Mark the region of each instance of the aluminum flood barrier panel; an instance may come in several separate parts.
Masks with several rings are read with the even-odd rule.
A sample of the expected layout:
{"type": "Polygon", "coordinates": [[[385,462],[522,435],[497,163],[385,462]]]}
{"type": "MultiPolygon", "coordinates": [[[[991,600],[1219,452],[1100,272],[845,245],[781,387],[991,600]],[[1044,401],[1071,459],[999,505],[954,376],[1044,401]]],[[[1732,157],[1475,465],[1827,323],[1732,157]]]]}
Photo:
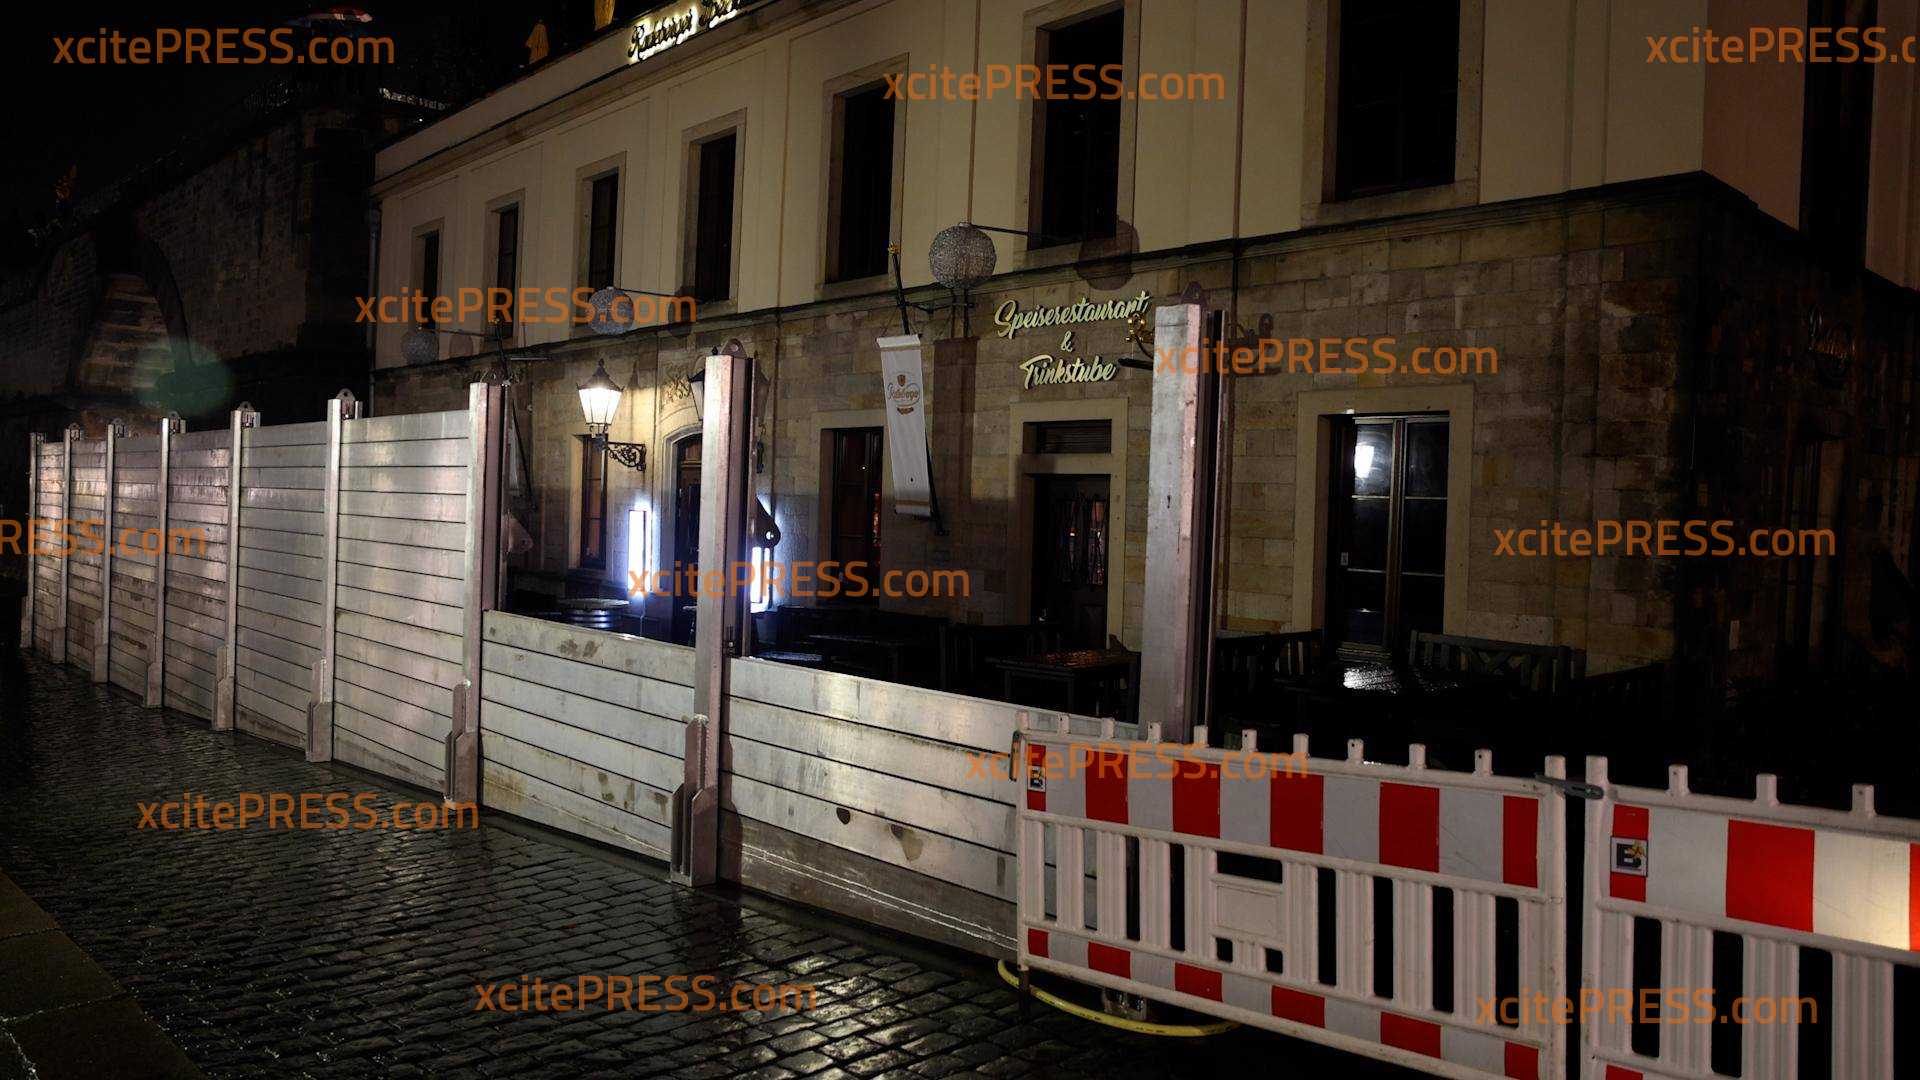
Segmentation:
{"type": "Polygon", "coordinates": [[[35,434],[32,443],[30,490],[33,508],[28,521],[30,553],[30,577],[29,613],[32,621],[31,634],[22,634],[23,646],[30,645],[42,657],[55,662],[63,661],[66,636],[66,574],[57,525],[41,524],[62,515],[65,509],[66,473],[66,447],[64,441],[46,440],[35,434]]]}
{"type": "Polygon", "coordinates": [[[339,456],[333,696],[334,756],[340,761],[438,790],[445,784],[444,748],[463,675],[462,614],[467,594],[465,555],[470,450],[466,410],[345,420],[339,456]]]}
{"type": "MultiPolygon", "coordinates": [[[[109,628],[109,681],[117,687],[144,697],[159,608],[155,577],[158,569],[158,552],[138,543],[125,552],[116,550],[111,569],[112,611],[109,628]]],[[[143,434],[116,440],[114,474],[111,479],[116,533],[131,529],[135,535],[159,534],[159,436],[143,434]]]]}
{"type": "Polygon", "coordinates": [[[67,536],[71,546],[67,553],[68,583],[65,663],[91,676],[94,670],[106,588],[103,576],[108,561],[105,556],[108,539],[104,534],[107,503],[104,439],[75,439],[68,445],[71,463],[68,475],[67,536]]]}
{"type": "MultiPolygon", "coordinates": [[[[727,730],[721,746],[722,806],[722,876],[760,890],[991,956],[1009,958],[1014,951],[1017,868],[1016,788],[1005,771],[1023,707],[908,685],[743,657],[730,662],[727,730]]],[[[1098,732],[1104,722],[1086,717],[1059,718],[1075,731],[1098,732]]]]}
{"type": "Polygon", "coordinates": [[[481,715],[482,805],[659,859],[669,858],[673,795],[681,781],[686,720],[693,703],[693,649],[683,646],[494,611],[485,613],[481,715]]]}
{"type": "Polygon", "coordinates": [[[172,533],[158,538],[167,545],[165,575],[163,695],[165,706],[211,721],[219,676],[219,657],[225,643],[228,530],[229,432],[223,429],[173,435],[169,443],[168,520],[172,533]]]}
{"type": "Polygon", "coordinates": [[[236,728],[280,743],[304,747],[316,669],[323,655],[322,625],[323,539],[325,535],[324,479],[328,425],[321,421],[250,428],[242,431],[242,488],[239,506],[234,708],[236,728]]]}
{"type": "MultiPolygon", "coordinates": [[[[324,421],[268,425],[247,405],[235,410],[226,429],[190,432],[172,415],[140,434],[115,421],[102,439],[87,439],[75,424],[58,440],[32,435],[29,516],[39,522],[28,560],[32,592],[21,621],[22,645],[137,696],[147,707],[166,707],[304,750],[311,761],[339,760],[424,787],[444,789],[449,731],[480,644],[473,591],[479,522],[469,506],[475,455],[468,410],[364,419],[351,393],[329,400],[324,421]]],[[[476,383],[473,400],[487,401],[499,391],[476,383]]]]}

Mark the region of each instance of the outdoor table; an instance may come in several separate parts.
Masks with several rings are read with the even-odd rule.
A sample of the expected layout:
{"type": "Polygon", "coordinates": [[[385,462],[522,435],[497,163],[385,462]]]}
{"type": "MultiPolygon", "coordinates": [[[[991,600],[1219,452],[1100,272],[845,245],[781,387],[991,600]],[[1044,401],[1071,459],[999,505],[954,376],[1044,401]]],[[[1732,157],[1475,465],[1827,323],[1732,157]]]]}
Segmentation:
{"type": "Polygon", "coordinates": [[[1065,688],[1066,711],[1077,713],[1084,693],[1094,687],[1126,682],[1133,668],[1133,654],[1122,650],[1085,649],[1063,651],[1018,658],[1006,657],[988,658],[988,663],[1001,669],[1003,676],[1003,698],[1014,701],[1014,683],[1021,679],[1054,684],[1065,688]]]}
{"type": "Polygon", "coordinates": [[[1327,708],[1337,709],[1341,717],[1335,725],[1343,737],[1405,738],[1434,746],[1453,741],[1476,742],[1485,737],[1488,724],[1502,728],[1511,717],[1508,710],[1532,695],[1513,682],[1493,676],[1397,664],[1382,660],[1337,660],[1324,666],[1314,679],[1301,681],[1287,689],[1304,697],[1308,715],[1327,716],[1327,708]]]}
{"type": "Polygon", "coordinates": [[[1328,665],[1325,686],[1336,691],[1361,694],[1383,694],[1404,697],[1430,698],[1484,685],[1485,681],[1461,674],[1393,664],[1383,661],[1342,661],[1328,665]]]}
{"type": "Polygon", "coordinates": [[[825,662],[825,657],[822,653],[793,650],[775,649],[755,653],[753,658],[811,668],[821,668],[825,662]]]}
{"type": "Polygon", "coordinates": [[[818,633],[805,636],[805,642],[818,646],[828,656],[864,650],[885,654],[887,679],[896,682],[901,681],[904,652],[915,645],[911,642],[869,634],[849,633],[818,633]]]}

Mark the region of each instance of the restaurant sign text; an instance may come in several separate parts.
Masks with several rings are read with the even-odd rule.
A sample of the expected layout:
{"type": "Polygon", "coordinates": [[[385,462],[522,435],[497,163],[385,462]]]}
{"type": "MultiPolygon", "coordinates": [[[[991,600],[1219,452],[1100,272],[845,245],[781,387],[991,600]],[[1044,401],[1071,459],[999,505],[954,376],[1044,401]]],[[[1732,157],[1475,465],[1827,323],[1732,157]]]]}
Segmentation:
{"type": "MultiPolygon", "coordinates": [[[[1085,297],[1071,304],[1044,307],[1023,311],[1016,300],[1007,300],[996,309],[994,317],[1000,336],[1011,339],[1021,330],[1114,320],[1127,321],[1143,315],[1151,302],[1150,292],[1141,291],[1135,297],[1097,301],[1085,297]]],[[[1039,386],[1104,382],[1114,378],[1120,365],[1099,355],[1079,357],[1069,355],[1074,347],[1074,331],[1069,329],[1064,334],[1057,353],[1036,355],[1022,362],[1023,390],[1039,386]]]]}
{"type": "Polygon", "coordinates": [[[671,5],[635,19],[630,35],[627,53],[629,64],[646,59],[683,42],[696,34],[726,21],[765,0],[689,0],[689,2],[671,5]]]}

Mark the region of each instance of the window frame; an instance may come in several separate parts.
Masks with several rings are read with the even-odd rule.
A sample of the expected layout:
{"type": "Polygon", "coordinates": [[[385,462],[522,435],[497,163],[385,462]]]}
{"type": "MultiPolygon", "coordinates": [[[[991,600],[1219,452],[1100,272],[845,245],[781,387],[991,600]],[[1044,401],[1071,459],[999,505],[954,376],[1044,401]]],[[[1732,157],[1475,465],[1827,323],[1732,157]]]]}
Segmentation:
{"type": "Polygon", "coordinates": [[[1445,623],[1446,599],[1451,577],[1447,572],[1447,532],[1451,522],[1443,513],[1452,497],[1450,469],[1442,473],[1448,493],[1438,496],[1409,494],[1410,438],[1414,426],[1445,428],[1449,457],[1452,451],[1452,418],[1444,412],[1345,415],[1335,420],[1326,562],[1328,604],[1326,625],[1332,633],[1339,622],[1340,632],[1332,634],[1334,646],[1348,652],[1379,652],[1400,657],[1413,628],[1406,619],[1405,580],[1408,576],[1440,580],[1439,623],[1426,632],[1440,632],[1445,623]],[[1351,548],[1352,511],[1330,506],[1334,499],[1383,499],[1387,507],[1382,573],[1381,643],[1357,642],[1347,635],[1352,631],[1334,602],[1347,594],[1332,584],[1334,577],[1353,569],[1339,562],[1343,548],[1351,548]],[[1391,470],[1384,493],[1361,496],[1344,485],[1341,460],[1363,427],[1388,429],[1391,470]],[[1442,537],[1437,559],[1440,572],[1407,569],[1408,501],[1443,504],[1442,537]]]}
{"type": "MultiPolygon", "coordinates": [[[[524,191],[517,191],[493,199],[486,206],[486,287],[491,288],[507,288],[515,294],[507,307],[508,340],[513,340],[521,325],[518,308],[517,290],[521,282],[527,236],[524,191]],[[513,260],[512,281],[503,281],[501,275],[501,217],[510,211],[515,217],[511,255],[513,260]]],[[[481,331],[485,332],[490,328],[486,310],[483,303],[481,331]]]]}
{"type": "MultiPolygon", "coordinates": [[[[1041,35],[1118,10],[1122,11],[1122,77],[1125,84],[1134,85],[1140,72],[1142,0],[1056,0],[1027,10],[1023,23],[1022,60],[1028,64],[1042,63],[1041,35]]],[[[1015,213],[1029,230],[1038,230],[1040,196],[1043,188],[1045,111],[1032,95],[1020,95],[1018,130],[1028,134],[1019,140],[1019,184],[1015,213]]],[[[1117,229],[1124,234],[1131,226],[1135,204],[1135,169],[1137,141],[1137,101],[1130,97],[1121,100],[1115,216],[1117,229]]],[[[1047,240],[1017,248],[1010,262],[1010,270],[1066,265],[1080,260],[1083,244],[1078,241],[1059,243],[1047,240]]]]}
{"type": "Polygon", "coordinates": [[[728,314],[736,310],[742,287],[740,275],[747,133],[744,110],[737,111],[684,130],[682,137],[683,187],[680,267],[682,292],[695,296],[702,315],[728,314]],[[729,136],[734,138],[733,190],[727,296],[706,301],[697,299],[696,272],[698,262],[701,156],[703,146],[729,136]]]}
{"type": "MultiPolygon", "coordinates": [[[[1032,125],[1032,195],[1028,207],[1029,250],[1059,246],[1078,246],[1090,240],[1107,238],[1083,231],[1079,236],[1061,239],[1064,234],[1047,232],[1046,219],[1048,187],[1046,173],[1049,139],[1055,135],[1049,118],[1057,101],[1035,102],[1032,125]]],[[[1094,21],[1117,17],[1120,22],[1120,54],[1123,65],[1127,55],[1128,12],[1124,4],[1108,3],[1094,9],[1039,27],[1035,32],[1033,45],[1035,64],[1043,67],[1052,62],[1052,36],[1094,21]]],[[[1120,227],[1120,175],[1128,170],[1131,163],[1125,156],[1125,132],[1128,121],[1123,108],[1115,120],[1115,172],[1114,213],[1116,234],[1120,227]]],[[[1062,105],[1063,110],[1082,103],[1069,101],[1062,105]]]]}
{"type": "Polygon", "coordinates": [[[433,328],[439,326],[432,314],[432,297],[437,296],[444,282],[445,248],[444,220],[437,219],[414,228],[411,240],[411,256],[410,283],[415,293],[428,295],[429,299],[421,308],[422,318],[418,326],[433,328]]]}
{"type": "MultiPolygon", "coordinates": [[[[1407,136],[1406,83],[1401,83],[1397,103],[1400,108],[1394,146],[1401,160],[1399,174],[1388,181],[1359,186],[1349,180],[1354,151],[1346,130],[1356,122],[1355,110],[1359,107],[1349,94],[1342,92],[1333,95],[1333,194],[1338,201],[1344,202],[1407,191],[1448,186],[1454,182],[1458,166],[1457,156],[1453,154],[1458,137],[1460,59],[1457,37],[1455,45],[1453,84],[1449,92],[1452,99],[1455,130],[1449,133],[1449,156],[1456,159],[1448,162],[1444,177],[1437,175],[1431,177],[1410,175],[1405,163],[1410,141],[1407,136]]],[[[1329,64],[1329,76],[1336,86],[1344,85],[1350,73],[1347,47],[1351,40],[1344,7],[1357,0],[1336,0],[1336,6],[1341,9],[1329,64]]],[[[1459,0],[1450,0],[1455,6],[1456,25],[1460,15],[1459,0]]],[[[1416,0],[1422,4],[1435,4],[1440,0],[1416,0]]]]}
{"type": "MultiPolygon", "coordinates": [[[[595,182],[610,176],[617,177],[610,235],[612,241],[611,268],[613,284],[620,284],[625,252],[623,236],[627,228],[629,215],[624,212],[624,202],[629,194],[629,171],[626,167],[626,155],[624,151],[582,166],[575,171],[575,219],[573,284],[577,287],[588,287],[592,277],[593,194],[595,182]]],[[[571,329],[575,336],[589,335],[593,331],[584,324],[575,324],[571,329]]],[[[522,227],[524,240],[526,226],[523,215],[522,227]]]]}
{"type": "Polygon", "coordinates": [[[1336,185],[1337,176],[1341,0],[1308,0],[1306,54],[1308,65],[1304,120],[1300,228],[1479,205],[1480,191],[1482,104],[1487,0],[1459,0],[1459,21],[1453,179],[1450,183],[1341,198],[1336,185]]]}
{"type": "MultiPolygon", "coordinates": [[[[867,443],[864,455],[869,477],[862,485],[863,501],[871,508],[863,518],[871,526],[863,531],[867,550],[861,560],[867,563],[866,579],[878,583],[885,549],[884,513],[885,426],[858,426],[826,428],[827,451],[823,481],[829,510],[825,533],[828,559],[846,565],[854,553],[842,550],[843,531],[839,526],[841,488],[853,486],[841,478],[839,450],[842,440],[857,436],[867,443]]],[[[866,599],[876,599],[878,594],[870,593],[866,599]]]]}
{"type": "MultiPolygon", "coordinates": [[[[842,236],[845,166],[845,110],[848,99],[878,89],[884,93],[887,75],[898,75],[906,70],[905,56],[834,80],[826,85],[827,121],[823,153],[826,175],[821,208],[821,264],[819,287],[826,299],[830,289],[845,295],[884,286],[891,278],[891,265],[886,259],[877,273],[850,277],[840,269],[843,261],[842,236]]],[[[906,100],[893,98],[886,231],[889,245],[900,243],[905,147],[906,100]]]]}

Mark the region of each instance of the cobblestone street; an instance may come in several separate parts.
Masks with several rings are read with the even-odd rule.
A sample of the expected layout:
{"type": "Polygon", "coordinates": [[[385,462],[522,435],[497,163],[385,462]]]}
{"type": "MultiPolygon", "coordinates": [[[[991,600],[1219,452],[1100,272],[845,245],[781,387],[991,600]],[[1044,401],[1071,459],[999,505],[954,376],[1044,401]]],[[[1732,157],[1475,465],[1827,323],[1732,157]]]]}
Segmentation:
{"type": "Polygon", "coordinates": [[[242,792],[378,792],[381,807],[426,796],[350,770],[306,763],[295,752],[139,705],[42,662],[9,655],[0,678],[0,867],[211,1076],[860,1076],[1208,1076],[1279,1067],[1301,1076],[1389,1075],[1357,1059],[1244,1029],[1200,1041],[1128,1035],[1035,1005],[1029,1019],[989,963],[746,896],[676,888],[660,866],[595,850],[495,815],[478,830],[163,830],[139,829],[139,804],[191,795],[233,800],[242,792]],[[589,974],[711,974],[726,982],[796,982],[819,987],[814,1008],[790,1014],[605,1011],[514,1013],[476,1009],[475,984],[589,974]]]}

